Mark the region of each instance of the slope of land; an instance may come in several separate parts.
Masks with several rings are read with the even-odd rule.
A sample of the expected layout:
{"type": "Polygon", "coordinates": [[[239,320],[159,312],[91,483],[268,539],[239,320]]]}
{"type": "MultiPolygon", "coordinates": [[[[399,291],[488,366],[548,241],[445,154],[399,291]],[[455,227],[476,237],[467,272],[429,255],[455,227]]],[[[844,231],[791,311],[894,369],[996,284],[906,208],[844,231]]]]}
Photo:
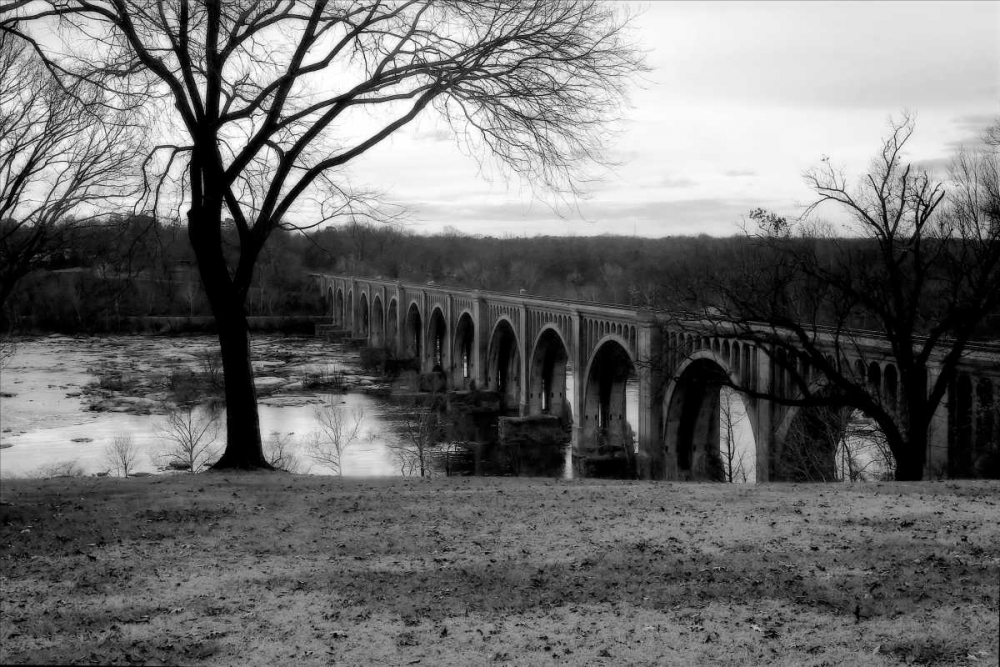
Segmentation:
{"type": "Polygon", "coordinates": [[[205,474],[133,479],[3,480],[0,510],[0,662],[134,664],[655,665],[792,665],[997,664],[1000,563],[1000,486],[994,482],[934,482],[909,484],[740,486],[606,481],[464,478],[364,480],[268,474],[205,474]]]}

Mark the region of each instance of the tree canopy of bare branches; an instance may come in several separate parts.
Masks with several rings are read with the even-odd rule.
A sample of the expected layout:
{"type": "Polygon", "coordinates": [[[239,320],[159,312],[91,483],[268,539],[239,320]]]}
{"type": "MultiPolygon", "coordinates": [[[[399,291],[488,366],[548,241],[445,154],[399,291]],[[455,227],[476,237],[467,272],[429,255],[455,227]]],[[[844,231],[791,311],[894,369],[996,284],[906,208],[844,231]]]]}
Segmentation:
{"type": "Polygon", "coordinates": [[[112,112],[102,105],[102,93],[82,82],[70,82],[65,86],[51,76],[28,42],[11,33],[0,31],[0,308],[4,304],[18,280],[65,247],[67,231],[107,210],[108,203],[137,193],[140,144],[122,114],[112,112]]]}
{"type": "Polygon", "coordinates": [[[896,480],[921,479],[924,473],[933,414],[946,396],[964,352],[1000,310],[1000,221],[998,217],[998,149],[994,143],[976,151],[962,150],[953,161],[951,183],[939,182],[905,160],[905,148],[914,130],[914,120],[906,114],[891,129],[869,171],[855,186],[828,159],[805,175],[817,197],[806,213],[816,214],[822,206],[833,205],[849,216],[847,234],[836,234],[832,226],[805,216],[796,222],[759,209],[749,216],[757,228],[742,264],[724,268],[694,285],[693,291],[712,299],[702,312],[720,322],[719,333],[752,342],[789,376],[796,390],[780,397],[767,387],[736,387],[748,396],[766,398],[801,408],[858,409],[878,426],[894,458],[896,480]],[[872,341],[886,341],[894,377],[877,378],[868,372],[871,363],[883,364],[887,352],[872,348],[872,341]]]}
{"type": "Polygon", "coordinates": [[[199,408],[192,404],[168,408],[160,428],[160,433],[166,444],[163,455],[168,465],[176,469],[197,472],[210,463],[217,455],[215,443],[219,424],[218,414],[212,408],[199,408]]]}
{"type": "Polygon", "coordinates": [[[187,210],[188,230],[205,288],[218,325],[226,381],[227,449],[217,467],[265,467],[249,355],[245,302],[257,258],[272,231],[303,212],[297,205],[311,200],[313,222],[352,212],[358,203],[340,170],[432,107],[469,144],[536,182],[571,191],[581,173],[576,168],[601,157],[608,121],[616,119],[632,76],[645,66],[626,38],[627,22],[616,5],[595,0],[506,2],[502,0],[358,0],[343,2],[284,0],[70,0],[8,4],[0,26],[31,37],[56,24],[84,57],[62,57],[35,39],[54,71],[102,86],[123,100],[141,99],[162,118],[163,143],[146,164],[152,197],[159,200],[174,184],[173,199],[187,210]],[[231,262],[222,250],[222,221],[231,220],[239,234],[238,254],[231,262]]]}

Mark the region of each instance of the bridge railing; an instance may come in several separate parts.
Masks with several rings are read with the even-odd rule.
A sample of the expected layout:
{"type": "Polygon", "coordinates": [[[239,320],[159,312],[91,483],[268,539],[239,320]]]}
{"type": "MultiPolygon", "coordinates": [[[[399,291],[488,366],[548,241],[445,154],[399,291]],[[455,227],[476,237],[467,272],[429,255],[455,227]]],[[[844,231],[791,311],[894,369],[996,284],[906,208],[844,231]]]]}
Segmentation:
{"type": "MultiPolygon", "coordinates": [[[[414,283],[382,278],[374,278],[336,274],[310,273],[310,277],[325,279],[336,279],[403,288],[408,291],[417,290],[446,294],[462,295],[467,298],[481,298],[508,305],[532,305],[536,307],[567,312],[577,312],[598,317],[613,317],[641,322],[658,321],[662,323],[675,323],[679,328],[739,339],[742,328],[745,339],[777,330],[764,323],[746,323],[750,330],[722,316],[712,318],[695,312],[679,313],[648,307],[631,307],[615,304],[567,298],[469,288],[434,282],[414,283]]],[[[889,343],[883,334],[874,330],[839,328],[834,326],[815,324],[808,327],[809,332],[831,341],[838,336],[856,343],[863,342],[870,350],[889,349],[889,343]]],[[[975,341],[965,345],[966,355],[980,361],[1000,360],[1000,341],[975,341]]],[[[927,337],[915,336],[914,341],[921,344],[927,337]]],[[[793,335],[790,328],[785,335],[793,335]]]]}

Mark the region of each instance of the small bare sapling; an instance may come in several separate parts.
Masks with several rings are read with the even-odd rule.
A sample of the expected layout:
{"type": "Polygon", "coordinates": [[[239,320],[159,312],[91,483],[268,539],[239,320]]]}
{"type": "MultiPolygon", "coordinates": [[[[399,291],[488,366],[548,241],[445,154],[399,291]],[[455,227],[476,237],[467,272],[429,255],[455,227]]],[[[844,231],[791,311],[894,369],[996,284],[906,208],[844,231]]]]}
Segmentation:
{"type": "Polygon", "coordinates": [[[319,426],[318,437],[314,437],[307,445],[308,454],[315,462],[328,468],[336,475],[342,475],[342,458],[347,449],[360,438],[365,415],[363,408],[359,406],[350,408],[335,403],[336,398],[329,398],[324,404],[315,410],[315,416],[319,426]]]}
{"type": "Polygon", "coordinates": [[[159,429],[161,437],[167,442],[164,452],[168,467],[175,470],[199,471],[218,455],[216,441],[219,429],[219,412],[206,408],[199,408],[193,405],[170,407],[159,429]]]}
{"type": "Polygon", "coordinates": [[[291,434],[282,434],[274,430],[263,444],[265,458],[270,465],[277,470],[296,474],[300,469],[300,462],[295,453],[295,446],[291,434]]]}
{"type": "Polygon", "coordinates": [[[105,448],[105,461],[118,477],[127,477],[134,470],[139,458],[139,451],[135,444],[133,437],[129,434],[117,434],[105,448]]]}

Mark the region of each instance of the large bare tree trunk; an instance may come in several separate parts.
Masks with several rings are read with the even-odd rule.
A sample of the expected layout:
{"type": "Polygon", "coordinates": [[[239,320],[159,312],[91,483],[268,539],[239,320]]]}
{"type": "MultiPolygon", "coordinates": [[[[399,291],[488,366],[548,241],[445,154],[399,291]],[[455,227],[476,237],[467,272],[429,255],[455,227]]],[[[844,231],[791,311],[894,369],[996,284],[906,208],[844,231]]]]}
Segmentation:
{"type": "Polygon", "coordinates": [[[264,456],[258,416],[257,399],[251,362],[249,328],[245,311],[245,296],[234,285],[228,271],[221,243],[221,205],[193,208],[189,214],[189,237],[197,258],[202,281],[217,325],[222,357],[227,414],[226,447],[224,455],[212,468],[216,469],[237,468],[243,469],[270,468],[264,456]]]}
{"type": "Polygon", "coordinates": [[[229,468],[251,469],[256,468],[270,468],[263,453],[255,387],[251,362],[249,328],[241,305],[229,312],[214,311],[222,353],[227,414],[227,445],[224,454],[212,468],[218,469],[229,468]]]}
{"type": "Polygon", "coordinates": [[[894,455],[895,461],[895,481],[921,481],[923,477],[926,460],[927,438],[925,433],[912,432],[908,439],[894,455]]]}

